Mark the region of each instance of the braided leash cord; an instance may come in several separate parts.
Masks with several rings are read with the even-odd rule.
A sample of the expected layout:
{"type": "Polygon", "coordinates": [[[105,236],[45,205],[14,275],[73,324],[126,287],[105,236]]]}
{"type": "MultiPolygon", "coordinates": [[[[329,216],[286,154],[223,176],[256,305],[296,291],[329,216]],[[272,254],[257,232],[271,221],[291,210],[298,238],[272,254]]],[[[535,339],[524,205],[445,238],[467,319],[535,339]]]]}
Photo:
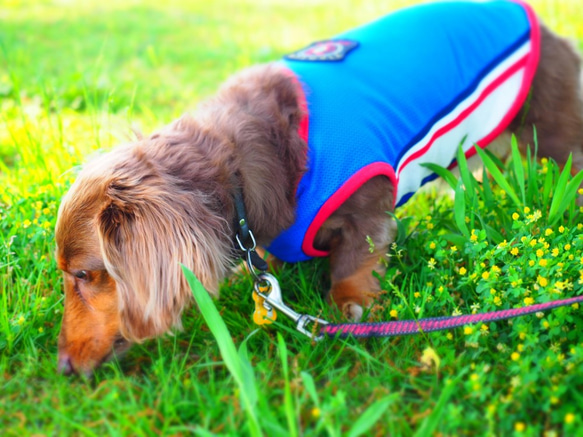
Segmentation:
{"type": "Polygon", "coordinates": [[[351,335],[355,337],[383,337],[414,334],[416,333],[438,331],[480,322],[489,322],[507,319],[581,302],[583,302],[583,295],[576,297],[532,305],[524,307],[477,314],[431,318],[416,320],[394,321],[388,322],[332,324],[326,325],[321,328],[320,335],[346,337],[351,335]]]}

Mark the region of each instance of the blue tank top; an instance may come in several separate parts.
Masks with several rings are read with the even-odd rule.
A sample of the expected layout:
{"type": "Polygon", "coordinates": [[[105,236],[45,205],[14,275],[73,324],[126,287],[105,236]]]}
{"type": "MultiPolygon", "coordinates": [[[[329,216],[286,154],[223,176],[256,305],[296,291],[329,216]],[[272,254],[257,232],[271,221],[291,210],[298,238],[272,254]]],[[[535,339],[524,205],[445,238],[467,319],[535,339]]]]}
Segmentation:
{"type": "Polygon", "coordinates": [[[393,181],[395,206],[405,203],[421,185],[436,177],[420,163],[431,162],[447,167],[453,164],[457,148],[461,145],[468,157],[474,153],[474,144],[484,147],[504,130],[517,114],[526,98],[538,62],[540,41],[539,28],[535,15],[528,5],[510,1],[434,3],[402,9],[369,24],[344,33],[328,41],[321,41],[288,56],[282,62],[300,82],[307,109],[307,170],[298,183],[296,222],[272,242],[268,250],[277,257],[290,263],[328,254],[313,247],[315,235],[328,217],[365,182],[376,176],[384,175],[393,181]]]}

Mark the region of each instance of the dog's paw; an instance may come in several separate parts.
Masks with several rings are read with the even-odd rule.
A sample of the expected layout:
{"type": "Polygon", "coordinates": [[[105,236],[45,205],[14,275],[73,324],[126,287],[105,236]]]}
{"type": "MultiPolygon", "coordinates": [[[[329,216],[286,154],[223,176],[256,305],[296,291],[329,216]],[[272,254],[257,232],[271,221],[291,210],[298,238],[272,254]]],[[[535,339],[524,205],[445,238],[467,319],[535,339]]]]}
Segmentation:
{"type": "Polygon", "coordinates": [[[355,322],[359,322],[362,318],[363,314],[363,307],[357,303],[351,302],[347,302],[342,305],[342,313],[347,319],[355,322]]]}

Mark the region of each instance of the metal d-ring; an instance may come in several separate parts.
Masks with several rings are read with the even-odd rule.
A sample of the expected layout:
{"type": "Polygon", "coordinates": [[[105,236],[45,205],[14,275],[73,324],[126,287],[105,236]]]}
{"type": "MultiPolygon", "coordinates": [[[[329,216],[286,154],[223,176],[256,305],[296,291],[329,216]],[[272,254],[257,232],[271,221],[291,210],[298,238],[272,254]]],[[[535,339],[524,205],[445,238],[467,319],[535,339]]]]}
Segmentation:
{"type": "Polygon", "coordinates": [[[253,232],[249,230],[248,232],[251,242],[251,247],[246,247],[240,238],[238,233],[235,237],[241,251],[245,253],[245,257],[244,259],[248,269],[254,279],[255,283],[259,282],[261,280],[257,271],[262,271],[256,268],[252,258],[254,253],[256,254],[255,250],[256,248],[256,241],[253,232]]]}

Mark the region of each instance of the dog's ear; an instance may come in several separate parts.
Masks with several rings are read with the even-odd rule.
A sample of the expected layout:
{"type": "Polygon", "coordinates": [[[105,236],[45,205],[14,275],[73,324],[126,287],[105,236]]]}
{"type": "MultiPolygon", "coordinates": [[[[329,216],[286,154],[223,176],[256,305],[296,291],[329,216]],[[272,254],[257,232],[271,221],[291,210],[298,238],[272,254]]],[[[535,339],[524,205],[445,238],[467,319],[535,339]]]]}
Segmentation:
{"type": "Polygon", "coordinates": [[[167,332],[171,327],[181,327],[180,317],[183,310],[191,300],[192,295],[181,269],[181,263],[192,269],[209,292],[216,294],[219,282],[227,273],[230,246],[225,242],[226,227],[223,219],[212,215],[205,205],[205,196],[182,192],[173,184],[158,178],[145,178],[139,181],[117,180],[110,183],[106,190],[105,201],[98,217],[101,251],[104,257],[107,270],[116,281],[120,306],[123,336],[133,341],[138,341],[167,332]]]}

